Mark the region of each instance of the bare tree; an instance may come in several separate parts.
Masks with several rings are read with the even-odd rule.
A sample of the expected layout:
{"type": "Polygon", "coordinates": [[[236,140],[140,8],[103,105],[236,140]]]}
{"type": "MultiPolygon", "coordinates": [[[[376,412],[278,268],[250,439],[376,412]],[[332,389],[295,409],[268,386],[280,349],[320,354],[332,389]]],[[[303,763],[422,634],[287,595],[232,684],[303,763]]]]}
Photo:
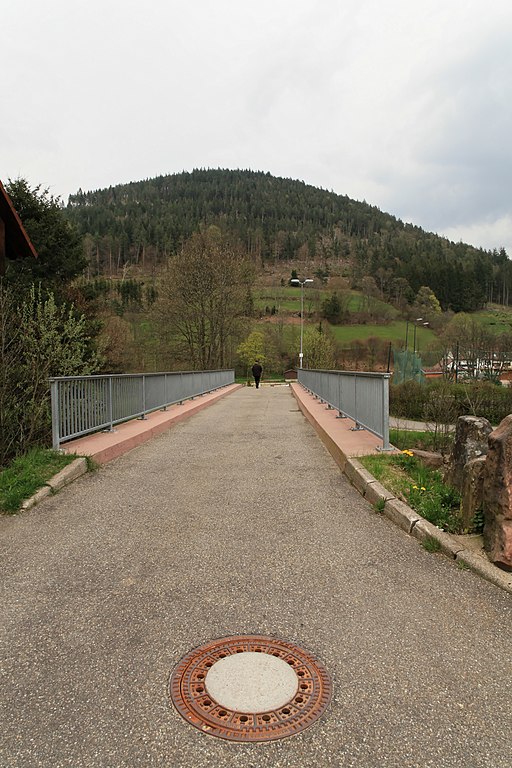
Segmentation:
{"type": "Polygon", "coordinates": [[[252,267],[240,248],[224,238],[217,227],[210,228],[195,234],[187,241],[180,252],[169,261],[168,269],[162,280],[158,310],[161,319],[180,340],[191,366],[195,369],[216,369],[231,364],[238,322],[245,312],[249,288],[252,283],[252,267]]]}

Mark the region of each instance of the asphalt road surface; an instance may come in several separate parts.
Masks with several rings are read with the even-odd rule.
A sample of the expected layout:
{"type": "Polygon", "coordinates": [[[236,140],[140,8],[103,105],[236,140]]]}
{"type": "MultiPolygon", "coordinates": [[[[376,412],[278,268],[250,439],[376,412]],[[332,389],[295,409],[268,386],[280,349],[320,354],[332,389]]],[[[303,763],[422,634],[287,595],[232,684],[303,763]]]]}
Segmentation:
{"type": "Polygon", "coordinates": [[[241,389],[161,436],[78,481],[34,510],[0,521],[2,596],[0,626],[2,647],[0,765],[6,768],[135,768],[139,766],[222,768],[357,766],[364,768],[510,768],[512,764],[512,602],[509,595],[439,554],[432,554],[373,510],[348,483],[299,411],[287,387],[241,389]],[[168,677],[179,660],[192,649],[218,637],[248,633],[270,635],[297,643],[320,658],[333,680],[333,698],[324,715],[310,728],[287,739],[261,744],[236,744],[205,735],[185,722],[167,699],[168,677]]]}

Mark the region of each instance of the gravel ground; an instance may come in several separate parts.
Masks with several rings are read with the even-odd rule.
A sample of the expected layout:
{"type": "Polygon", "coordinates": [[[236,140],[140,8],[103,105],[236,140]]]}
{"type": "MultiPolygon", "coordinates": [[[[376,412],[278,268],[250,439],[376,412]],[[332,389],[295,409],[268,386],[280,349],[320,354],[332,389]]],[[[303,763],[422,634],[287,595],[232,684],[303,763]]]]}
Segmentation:
{"type": "Polygon", "coordinates": [[[0,618],[2,644],[0,765],[9,768],[134,768],[141,766],[260,768],[343,766],[413,768],[510,768],[512,763],[511,694],[512,603],[509,595],[441,556],[431,553],[379,515],[350,486],[299,411],[287,387],[244,388],[93,474],[82,478],[32,511],[0,520],[2,591],[0,618]],[[322,718],[298,736],[265,744],[234,744],[207,736],[184,722],[167,699],[168,676],[183,654],[212,639],[239,633],[269,634],[296,643],[317,655],[333,678],[333,700],[322,718]]]}

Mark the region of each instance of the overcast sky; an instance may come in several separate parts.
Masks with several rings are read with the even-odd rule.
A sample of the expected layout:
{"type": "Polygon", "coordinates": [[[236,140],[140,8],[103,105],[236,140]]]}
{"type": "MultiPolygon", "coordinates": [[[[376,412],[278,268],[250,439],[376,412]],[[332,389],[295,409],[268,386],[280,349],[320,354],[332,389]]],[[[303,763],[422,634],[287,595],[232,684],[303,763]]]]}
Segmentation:
{"type": "Polygon", "coordinates": [[[301,180],[371,204],[425,229],[486,248],[505,246],[512,257],[512,0],[243,0],[12,0],[1,8],[0,39],[3,66],[0,131],[0,180],[22,176],[34,185],[40,183],[65,200],[72,193],[200,167],[247,168],[301,180]]]}

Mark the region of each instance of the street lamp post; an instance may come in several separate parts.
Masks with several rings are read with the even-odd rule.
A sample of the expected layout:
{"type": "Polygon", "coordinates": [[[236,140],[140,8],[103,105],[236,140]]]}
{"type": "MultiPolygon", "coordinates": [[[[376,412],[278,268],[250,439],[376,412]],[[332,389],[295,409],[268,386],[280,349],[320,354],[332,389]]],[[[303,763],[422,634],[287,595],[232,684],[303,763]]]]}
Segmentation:
{"type": "Polygon", "coordinates": [[[416,335],[417,323],[422,321],[424,319],[421,317],[415,319],[414,324],[413,344],[413,353],[417,352],[416,351],[416,335]]]}
{"type": "Polygon", "coordinates": [[[304,285],[313,282],[313,279],[305,279],[301,281],[297,278],[292,278],[290,281],[292,284],[301,286],[301,324],[300,343],[299,364],[299,368],[302,369],[303,365],[303,335],[304,313],[304,285]]]}

